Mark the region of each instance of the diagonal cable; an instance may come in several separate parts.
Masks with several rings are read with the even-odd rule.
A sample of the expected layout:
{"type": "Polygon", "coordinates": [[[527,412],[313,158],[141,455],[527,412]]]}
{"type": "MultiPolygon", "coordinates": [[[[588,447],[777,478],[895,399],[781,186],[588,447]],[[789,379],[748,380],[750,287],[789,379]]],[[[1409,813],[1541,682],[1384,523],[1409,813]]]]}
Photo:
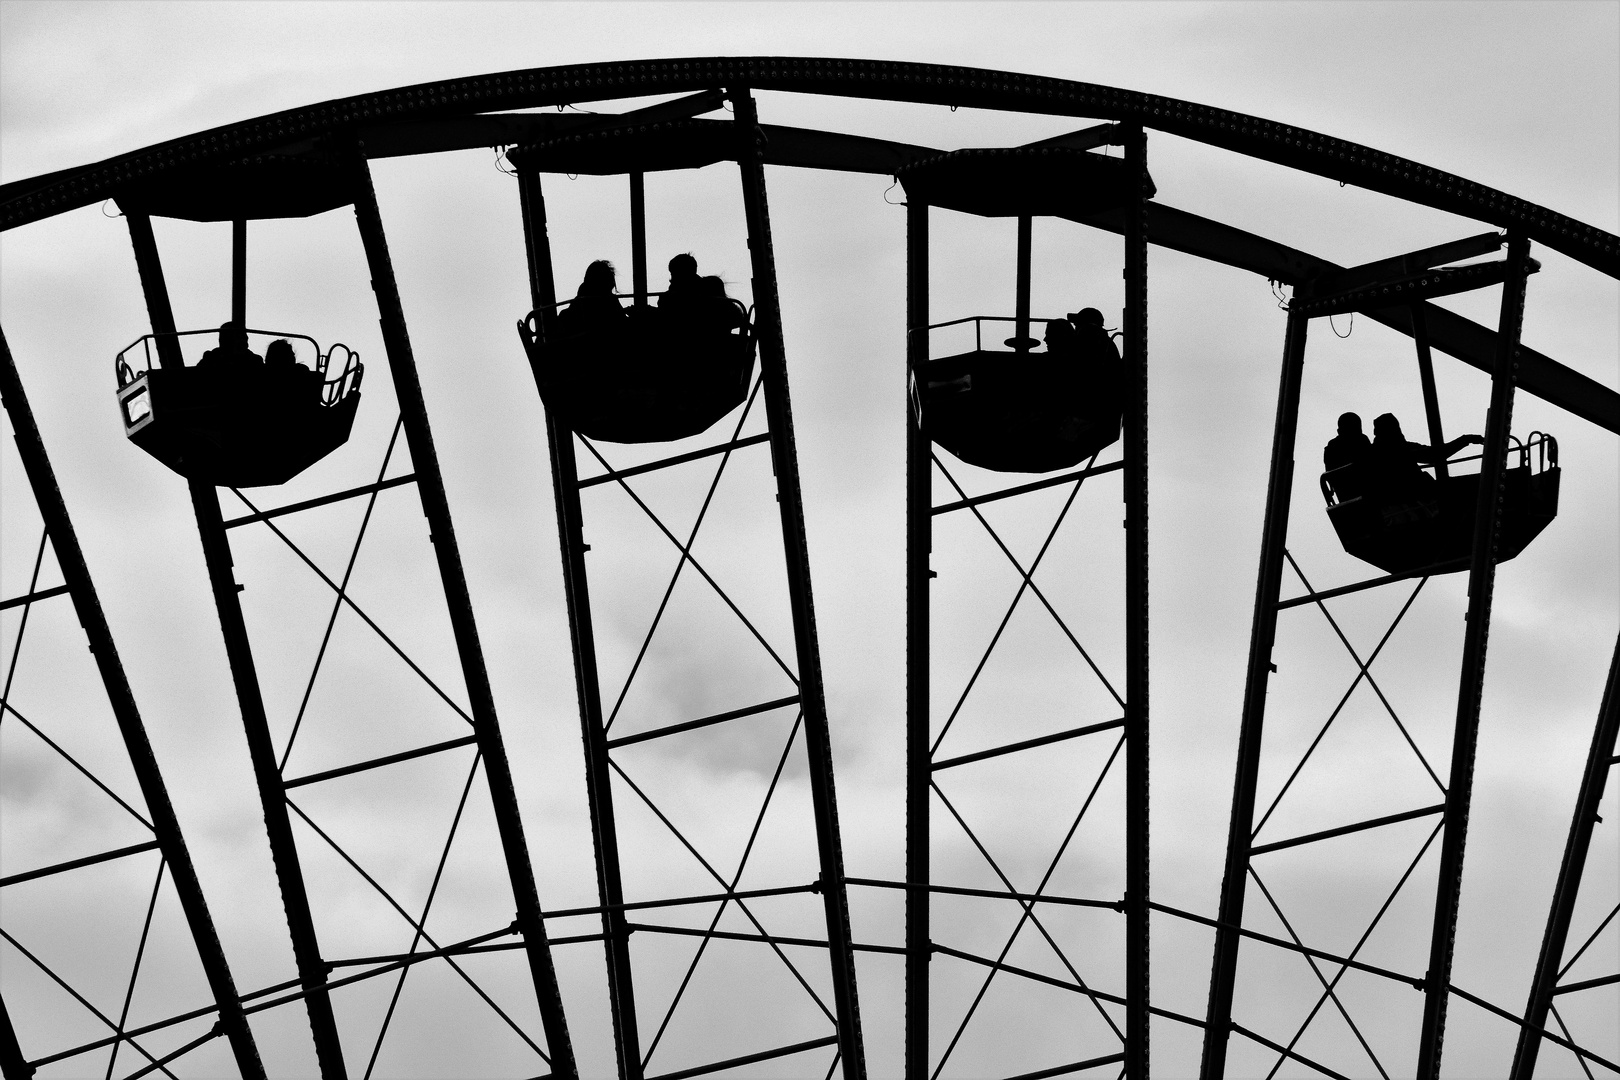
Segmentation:
{"type": "MultiPolygon", "coordinates": [[[[1410,609],[1427,578],[1424,578],[1409,596],[1396,616],[1365,662],[1351,649],[1351,653],[1359,667],[1358,673],[1341,697],[1251,832],[1251,842],[1257,837],[1345,707],[1364,677],[1382,702],[1383,696],[1371,676],[1369,670],[1410,609]]],[[[1397,716],[1394,721],[1443,795],[1445,790],[1397,716]]],[[[1385,707],[1393,718],[1394,712],[1385,701],[1385,707]]]]}
{"type": "MultiPolygon", "coordinates": [[[[1125,702],[1082,645],[1032,578],[1033,570],[1026,571],[984,516],[981,510],[975,504],[968,507],[1004,555],[1027,583],[1030,591],[1046,609],[1064,635],[1077,650],[1099,680],[1123,709],[1125,702]]],[[[964,501],[970,497],[935,455],[934,460],[947,480],[964,501]]],[[[1076,491],[1081,481],[1077,480],[1076,491]]]]}
{"type": "MultiPolygon", "coordinates": [[[[604,735],[611,730],[660,624],[686,563],[685,558],[679,558],[675,568],[633,662],[603,726],[604,735]]],[[[734,449],[729,447],[722,455],[694,523],[688,535],[687,548],[693,546],[697,533],[705,518],[734,449]]],[[[762,382],[762,375],[757,379],[728,442],[736,442],[746,421],[762,382]]]]}
{"type": "MultiPolygon", "coordinates": [[[[1323,975],[1315,957],[1306,951],[1302,940],[1251,863],[1248,870],[1276,916],[1323,988],[1323,998],[1331,1000],[1383,1080],[1390,1080],[1389,1075],[1370,1046],[1336,992],[1337,977],[1331,982],[1323,975]]],[[[1265,1080],[1271,1080],[1286,1058],[1286,1054],[1281,1054],[1265,1080]]],[[[1314,1008],[1295,1038],[1304,1031],[1315,1017],[1317,1010],[1314,1008]]],[[[1342,976],[1348,966],[1342,966],[1338,974],[1342,976]]]]}
{"type": "MultiPolygon", "coordinates": [[[[713,879],[724,887],[725,880],[682,833],[616,762],[610,759],[609,764],[631,789],[699,863],[713,879]]],[[[836,1018],[775,940],[768,940],[767,943],[829,1020],[837,1022],[836,1018]]],[[[743,900],[737,899],[738,907],[762,936],[769,939],[771,935],[743,900]]]]}
{"type": "Polygon", "coordinates": [[[1585,952],[1591,946],[1606,927],[1620,912],[1620,902],[1601,921],[1596,928],[1569,960],[1558,972],[1558,978],[1562,979],[1585,952]]]}
{"type": "MultiPolygon", "coordinates": [[[[374,484],[366,502],[364,513],[320,642],[314,662],[295,716],[292,728],[278,764],[278,772],[283,773],[304,719],[317,677],[321,669],[360,549],[367,532],[376,502],[381,492],[375,486],[381,484],[389,466],[403,423],[402,415],[396,422],[374,484]]],[[[232,489],[240,498],[240,491],[232,489]]]]}
{"type": "MultiPolygon", "coordinates": [[[[797,715],[784,746],[732,879],[726,890],[728,894],[735,891],[750,857],[764,818],[769,808],[802,723],[802,709],[797,715]]],[[[732,898],[727,895],[720,903],[676,991],[652,1041],[643,1057],[641,1069],[645,1070],[685,992],[698,964],[712,939],[712,935],[732,898]]]]}
{"type": "MultiPolygon", "coordinates": [[[[3,688],[0,688],[0,716],[3,716],[4,707],[9,700],[9,695],[20,654],[20,650],[33,604],[33,600],[29,599],[22,607],[21,617],[14,642],[11,656],[8,662],[3,688]]],[[[43,558],[48,538],[48,531],[42,529],[40,540],[28,585],[25,595],[31,598],[36,591],[43,558]]]]}
{"type": "MultiPolygon", "coordinates": [[[[957,1045],[1005,958],[1010,951],[1026,921],[1032,921],[1065,968],[1105,1021],[1122,1041],[1124,1036],[1064,953],[1034,913],[1034,901],[1019,899],[1022,914],[989,972],[932,1074],[936,1078],[957,1045]]],[[[1040,880],[1034,896],[1043,893],[1074,834],[1097,794],[1124,744],[1123,735],[1116,743],[1057,851],[1040,880]]],[[[1018,891],[936,782],[931,781],[930,785],[967,836],[1010,894],[1018,891]]]]}
{"type": "MultiPolygon", "coordinates": [[[[456,836],[481,759],[481,750],[475,753],[444,844],[418,921],[420,926],[425,926],[434,902],[451,847],[456,836]]],[[[400,998],[406,977],[415,965],[402,966],[365,1070],[364,1080],[370,1080],[383,1042],[400,998]]],[[[412,943],[405,955],[414,955],[423,934],[419,929],[414,932],[412,943]]]]}
{"type": "MultiPolygon", "coordinates": [[[[383,898],[436,952],[442,948],[422,925],[416,922],[383,886],[355,860],[305,812],[289,798],[285,803],[358,874],[380,894],[383,898]]],[[[443,959],[468,985],[517,1035],[549,1064],[550,1058],[533,1040],[477,983],[450,955],[444,955],[443,959]]]]}
{"type": "MultiPolygon", "coordinates": [[[[1572,1033],[1563,1019],[1555,1004],[1549,1003],[1549,1009],[1564,1034],[1565,1039],[1573,1045],[1575,1042],[1572,1033]]],[[[1586,1062],[1584,1055],[1576,1054],[1576,1058],[1588,1080],[1596,1080],[1586,1062]]]]}
{"type": "MultiPolygon", "coordinates": [[[[38,968],[84,1007],[89,1012],[108,1027],[118,1032],[118,1026],[53,970],[24,946],[1,926],[0,935],[38,968]]],[[[151,1063],[158,1064],[158,1060],[131,1037],[124,1040],[151,1063]]],[[[160,1066],[161,1070],[173,1080],[178,1080],[167,1068],[160,1066]]]]}
{"type": "MultiPolygon", "coordinates": [[[[1403,888],[1442,829],[1444,822],[1439,822],[1434,827],[1365,929],[1345,959],[1355,960],[1403,888]]],[[[1326,1002],[1328,996],[1324,995],[1319,998],[1289,1042],[1272,1071],[1273,1075],[1299,1040],[1316,1014],[1326,1002]]],[[[1332,979],[1334,987],[1351,969],[1346,963],[1332,979]]]]}
{"type": "MultiPolygon", "coordinates": [[[[267,527],[303,562],[329,587],[340,596],[341,600],[371,628],[388,647],[405,662],[410,669],[420,677],[429,688],[471,726],[477,727],[470,715],[439,686],[389,635],[306,554],[279,527],[269,520],[264,520],[267,527]]],[[[255,513],[261,513],[247,498],[237,494],[255,513]]]]}
{"type": "MultiPolygon", "coordinates": [[[[789,678],[797,686],[799,681],[791,669],[727,593],[691,553],[689,545],[683,545],[658,516],[621,476],[616,482],[646,515],[711,587],[723,602],[738,618],[789,678]]],[[[604,468],[612,469],[606,460],[588,440],[580,440],[604,468]]]]}
{"type": "Polygon", "coordinates": [[[67,751],[53,740],[9,703],[5,703],[2,712],[14,716],[47,745],[149,830],[154,830],[154,825],[150,822],[67,751]]]}
{"type": "Polygon", "coordinates": [[[1026,589],[1031,587],[1030,577],[1038,568],[1079,493],[1080,486],[1086,477],[1077,479],[1030,567],[1030,576],[1026,576],[1021,582],[983,653],[930,748],[930,756],[936,752],[954,723],[1007,627],[1026,589]]]}
{"type": "Polygon", "coordinates": [[[111,1049],[105,1074],[105,1080],[112,1080],[119,1049],[124,1037],[136,984],[141,967],[166,866],[166,857],[160,857],[159,864],[148,906],[144,917],[140,936],[116,1030],[118,1037],[111,1049]]]}

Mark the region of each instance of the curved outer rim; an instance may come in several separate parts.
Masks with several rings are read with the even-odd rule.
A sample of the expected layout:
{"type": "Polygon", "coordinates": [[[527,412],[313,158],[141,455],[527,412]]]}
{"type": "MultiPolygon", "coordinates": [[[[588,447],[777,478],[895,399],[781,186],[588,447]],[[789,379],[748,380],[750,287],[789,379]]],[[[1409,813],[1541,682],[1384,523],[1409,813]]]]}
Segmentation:
{"type": "Polygon", "coordinates": [[[1104,119],[1134,123],[1516,231],[1611,277],[1620,277],[1620,237],[1489,187],[1384,152],[1289,125],[1181,100],[1088,83],[983,69],[893,61],[805,57],[712,57],[631,61],[517,70],[399,88],[284,111],[172,140],[85,166],[0,187],[0,232],[109,198],[121,184],[192,164],[244,156],[333,133],[398,122],[745,85],[757,89],[1104,119]]]}

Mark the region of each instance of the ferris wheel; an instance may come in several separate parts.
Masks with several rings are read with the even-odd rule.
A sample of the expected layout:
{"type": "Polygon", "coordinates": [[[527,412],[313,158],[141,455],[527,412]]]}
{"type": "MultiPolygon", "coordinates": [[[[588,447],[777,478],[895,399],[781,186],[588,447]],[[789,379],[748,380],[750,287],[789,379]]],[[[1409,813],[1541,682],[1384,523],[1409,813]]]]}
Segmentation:
{"type": "MultiPolygon", "coordinates": [[[[140,644],[115,635],[56,474],[7,340],[0,385],[22,477],[6,486],[6,515],[33,528],[26,586],[7,582],[0,750],[17,777],[63,772],[94,816],[51,803],[62,788],[19,782],[0,841],[0,1061],[6,1077],[271,1074],[305,1061],[325,1079],[414,1073],[575,1077],[609,1063],[621,1080],[869,1074],[880,1042],[906,1077],[1152,1076],[1152,1042],[1171,1029],[1199,1043],[1202,1076],[1439,1076],[1464,1006],[1507,1033],[1503,1076],[1620,1073],[1613,1017],[1620,904],[1587,863],[1615,843],[1600,815],[1620,727],[1620,642],[1601,685],[1557,877],[1542,884],[1541,946],[1515,1000],[1491,999],[1457,977],[1458,934],[1496,576],[1560,528],[1560,433],[1514,426],[1515,398],[1530,394],[1575,423],[1620,435],[1620,394],[1520,341],[1542,251],[1620,277],[1620,238],[1542,207],[1385,152],[1235,112],[1103,86],[987,70],[838,58],[695,58],[524,70],[408,87],[276,113],[0,189],[0,229],[16,229],[111,199],[127,228],[146,325],[108,327],[111,372],[82,396],[115,405],[127,444],[188,499],[201,559],[176,549],[174,573],[207,582],[270,874],[251,900],[207,887],[124,665],[140,644]],[[904,729],[903,875],[852,873],[845,846],[873,821],[841,813],[777,262],[766,166],[891,177],[905,204],[905,330],[891,361],[904,376],[905,682],[904,729]],[[1229,823],[1220,890],[1194,909],[1154,898],[1150,822],[1149,269],[1161,248],[1289,289],[1232,799],[1201,812],[1229,823]],[[502,363],[522,369],[541,453],[508,466],[554,502],[574,715],[518,716],[502,702],[465,549],[390,241],[374,163],[493,147],[509,173],[528,296],[502,363]],[[1480,223],[1463,237],[1350,267],[1165,203],[1149,167],[1156,132],[1480,223]],[[351,214],[375,305],[382,353],[254,323],[247,268],[256,232],[351,214]],[[760,107],[782,92],[1075,119],[1075,131],[1013,146],[940,147],[771,123],[760,107]],[[1380,415],[1373,435],[1306,363],[1312,323],[1356,313],[1411,340],[1424,443],[1380,415]],[[649,189],[686,169],[733,176],[746,243],[747,300],[685,253],[649,244],[649,189]],[[629,215],[588,227],[630,237],[629,289],[602,260],[569,296],[553,248],[560,177],[624,178],[629,215]],[[1124,302],[1039,312],[1036,231],[1063,227],[1106,239],[1124,302]],[[582,747],[584,863],[558,854],[522,795],[545,770],[527,726],[565,724],[582,747]],[[229,225],[230,309],[195,324],[153,224],[229,225]],[[1005,225],[1015,268],[1012,310],[962,309],[940,279],[986,273],[930,253],[979,218],[1005,225]],[[261,905],[295,975],[258,981],[218,929],[234,903],[261,905]],[[1153,993],[1154,935],[1197,941],[1209,993],[1196,1009],[1153,993]],[[1481,431],[1449,432],[1436,352],[1489,379],[1481,431]],[[1313,393],[1342,420],[1319,475],[1301,411],[1313,393]],[[1494,327],[1433,301],[1477,294],[1494,300],[1494,327]],[[562,879],[591,882],[584,904],[542,903],[562,879]],[[113,955],[99,943],[111,926],[134,926],[136,947],[113,955]]],[[[683,204],[673,227],[730,209],[683,204]]]]}

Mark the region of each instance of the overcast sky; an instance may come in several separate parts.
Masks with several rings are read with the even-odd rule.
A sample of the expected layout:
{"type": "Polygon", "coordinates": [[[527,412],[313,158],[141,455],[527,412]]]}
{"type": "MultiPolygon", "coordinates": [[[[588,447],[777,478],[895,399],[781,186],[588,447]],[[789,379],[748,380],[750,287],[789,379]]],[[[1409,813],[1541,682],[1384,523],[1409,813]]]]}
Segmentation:
{"type": "MultiPolygon", "coordinates": [[[[389,87],[506,69],[661,56],[788,54],[890,58],[1030,72],[1186,98],[1347,138],[1459,174],[1613,232],[1620,228],[1620,4],[89,4],[0,2],[0,183],[23,179],[272,111],[389,87]]],[[[243,990],[291,978],[291,961],[214,612],[182,483],[121,438],[112,401],[112,356],[148,329],[123,222],[109,203],[0,236],[0,313],[243,990]]],[[[376,164],[377,185],[546,908],[595,903],[577,720],[541,411],[512,326],[529,308],[514,181],[482,150],[376,164]]],[[[903,868],[903,605],[904,211],[889,178],[771,170],[768,181],[849,873],[895,879],[903,868]]],[[[1266,281],[1182,256],[1154,252],[1150,306],[1154,899],[1209,915],[1217,902],[1284,317],[1266,281]]],[[[1455,982],[1504,1007],[1521,1009],[1606,668],[1620,627],[1620,460],[1613,435],[1521,393],[1513,430],[1554,432],[1564,467],[1561,517],[1499,576],[1455,982]]],[[[352,443],[259,505],[277,505],[375,478],[396,412],[352,216],[344,209],[304,221],[257,223],[250,232],[249,324],[351,344],[369,366],[352,443]]],[[[1349,265],[1480,232],[1485,226],[1157,134],[1149,158],[1161,200],[1349,265]]],[[[1319,506],[1314,462],[1340,411],[1397,412],[1415,437],[1423,415],[1410,342],[1364,319],[1312,325],[1289,548],[1318,587],[1370,575],[1338,548],[1319,506]]],[[[289,775],[458,735],[457,720],[347,617],[289,775]]],[[[625,707],[625,724],[652,726],[786,692],[759,650],[688,579],[625,707]]],[[[3,924],[117,1010],[155,862],[50,891],[7,890],[3,924]]],[[[1280,837],[1439,801],[1376,699],[1362,688],[1270,828],[1280,837]]],[[[623,762],[719,861],[735,860],[792,716],[623,762]]],[[[1026,604],[954,736],[963,752],[1107,716],[1106,695],[1026,604]]],[[[308,798],[303,806],[405,895],[420,897],[470,759],[308,798]]],[[[140,839],[9,715],[0,727],[5,874],[140,839]]],[[[354,574],[357,601],[459,701],[463,696],[421,519],[407,490],[385,494],[354,574]]],[[[672,1025],[653,1072],[821,1033],[777,968],[742,950],[722,953],[672,1025]]],[[[269,532],[232,535],[274,730],[286,738],[331,597],[269,532]]],[[[32,615],[9,703],[127,792],[132,789],[72,613],[41,605],[32,615]]],[[[1430,763],[1445,776],[1466,597],[1456,576],[1429,582],[1373,670],[1430,763]]],[[[1118,477],[1089,481],[1037,578],[1111,680],[1121,675],[1118,477]]],[[[1100,764],[1081,749],[946,788],[1030,889],[1100,764]]],[[[586,507],[605,694],[613,698],[674,560],[634,506],[598,488],[586,507]]],[[[377,1075],[533,1075],[538,1069],[451,976],[413,975],[377,1075]]],[[[1273,889],[1298,930],[1328,950],[1346,950],[1428,831],[1404,826],[1276,869],[1273,889]]],[[[778,647],[789,646],[768,469],[740,458],[695,549],[778,647]]],[[[936,700],[954,697],[1018,583],[1003,557],[954,517],[936,534],[936,700]]],[[[1526,343],[1610,387],[1620,386],[1620,286],[1541,249],[1526,312],[1526,343]]],[[[949,147],[1015,145],[1086,124],[1067,120],[765,94],[762,119],[949,147]]],[[[653,285],[669,255],[686,249],[748,299],[748,262],[734,165],[647,178],[653,285]]],[[[1323,619],[1303,608],[1283,617],[1261,794],[1268,799],[1356,672],[1323,619]]],[[[1009,995],[986,1003],[995,1024],[952,1056],[946,1075],[1012,1074],[1077,1059],[1101,1042],[1073,1000],[1009,995]]],[[[1013,226],[934,212],[933,319],[1011,312],[1013,226]]],[[[566,290],[598,256],[630,265],[623,178],[545,178],[557,278],[566,290]]],[[[1097,306],[1119,324],[1119,240],[1069,223],[1035,226],[1036,313],[1097,306]]],[[[324,944],[335,957],[406,949],[409,929],[304,832],[324,944]]],[[[156,228],[181,328],[216,326],[228,313],[228,227],[161,221],[156,228]]],[[[511,913],[486,811],[476,799],[434,923],[445,940],[501,926],[511,913]]],[[[0,987],[30,1056],[97,1034],[6,945],[0,987]]],[[[791,762],[744,885],[799,883],[813,871],[802,766],[791,762]]],[[[713,887],[621,787],[629,890],[642,897],[713,887]]],[[[1245,950],[1239,1018],[1286,1042],[1314,985],[1308,968],[1245,950]]],[[[558,966],[583,1069],[608,1076],[613,1062],[596,945],[559,946],[558,966]]],[[[1206,930],[1155,918],[1155,1005],[1202,1015],[1211,940],[1206,930]]],[[[1392,1076],[1411,1066],[1420,995],[1347,978],[1345,998],[1392,1076]]],[[[25,592],[40,536],[10,436],[0,444],[0,595],[25,592]]],[[[899,1076],[903,994],[897,958],[864,953],[859,971],[873,1073],[899,1076]]],[[[157,933],[134,1016],[158,1017],[202,1000],[177,915],[157,933]]],[[[1052,888],[1093,896],[1118,890],[1117,778],[1052,888]]],[[[1432,851],[1364,956],[1421,975],[1433,885],[1432,851]]],[[[1513,1047],[1510,1026],[1455,1004],[1447,1075],[1498,1075],[1513,1047]]],[[[1620,894],[1616,797],[1610,790],[1576,927],[1590,929],[1620,894]]],[[[1057,923],[1096,985],[1120,991],[1117,919],[1057,923]]],[[[302,1014],[283,1007],[254,1021],[274,1075],[314,1073],[302,1014]]],[[[356,509],[291,519],[287,530],[327,572],[340,572],[359,517],[356,509]]],[[[1437,356],[1447,434],[1482,430],[1488,380],[1437,356]]],[[[637,935],[645,1027],[653,1027],[689,952],[637,935]]],[[[1364,656],[1410,591],[1391,588],[1332,608],[1364,656]]],[[[1050,493],[991,517],[1027,564],[1063,498],[1050,493]]],[[[387,995],[378,980],[340,999],[352,1061],[364,1061],[387,995]]],[[[937,803],[939,880],[995,885],[937,803]]],[[[940,937],[994,951],[1007,914],[940,906],[940,937]]],[[[1613,987],[1565,1013],[1578,1038],[1616,1058],[1613,987]]],[[[1331,1016],[1299,1044],[1354,1076],[1376,1072],[1331,1016]]],[[[855,892],[857,939],[899,943],[898,901],[855,892]]],[[[1155,1022],[1157,1074],[1196,1072],[1197,1033],[1155,1022]]],[[[644,488],[672,528],[691,519],[695,479],[644,488]]],[[[940,1052],[968,981],[936,958],[940,1052]]],[[[487,968],[501,1002],[527,1017],[518,966],[487,968]]],[[[1620,943],[1614,928],[1571,977],[1615,971],[1620,943]]],[[[1496,289],[1444,304],[1494,328],[1496,289]]],[[[813,910],[782,906],[780,932],[821,934],[813,910]]],[[[830,1059],[820,1050],[770,1075],[822,1075],[830,1059]]],[[[229,1070],[216,1043],[178,1075],[229,1070]]],[[[1241,1050],[1233,1073],[1265,1075],[1272,1062],[1241,1050]]],[[[1572,1057],[1546,1053],[1544,1075],[1578,1076],[1572,1057]]],[[[104,1058],[43,1074],[101,1076],[104,1058]]],[[[1006,481],[952,466],[975,491],[1006,481]]],[[[1028,966],[1062,971],[1021,936],[1028,966]]],[[[19,612],[0,621],[9,662],[19,612]]],[[[1254,926],[1279,926],[1251,901],[1254,926]]]]}

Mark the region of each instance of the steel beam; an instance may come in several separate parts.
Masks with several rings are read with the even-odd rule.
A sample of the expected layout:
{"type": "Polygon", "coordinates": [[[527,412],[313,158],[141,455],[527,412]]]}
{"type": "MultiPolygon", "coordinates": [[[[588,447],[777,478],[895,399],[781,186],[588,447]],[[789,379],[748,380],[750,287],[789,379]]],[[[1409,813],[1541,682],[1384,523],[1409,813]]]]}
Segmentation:
{"type": "Polygon", "coordinates": [[[1264,714],[1278,612],[1293,481],[1295,448],[1308,319],[1302,312],[1291,310],[1288,316],[1273,443],[1236,766],[1234,792],[1221,893],[1200,1072],[1201,1080],[1224,1078],[1239,949],[1264,725],[1264,714]]]}
{"type": "Polygon", "coordinates": [[[747,86],[729,87],[737,129],[740,174],[751,261],[756,334],[785,555],[810,782],[817,837],[842,1069],[846,1080],[864,1080],[866,1071],[829,733],[814,612],[802,496],[791,411],[782,324],[763,165],[763,141],[754,100],[747,86]]]}
{"type": "MultiPolygon", "coordinates": [[[[0,997],[0,1076],[5,1080],[31,1080],[36,1070],[28,1062],[22,1051],[3,999],[0,997]]],[[[258,1076],[264,1076],[261,1068],[258,1076]]]]}
{"type": "MultiPolygon", "coordinates": [[[[0,330],[0,397],[9,415],[21,459],[65,583],[84,631],[152,822],[157,843],[167,861],[171,878],[212,994],[220,1012],[220,1022],[242,1077],[263,1079],[265,1071],[184,838],[70,518],[4,335],[0,330]]],[[[8,1019],[0,1032],[0,1055],[6,1055],[6,1080],[14,1073],[5,1044],[16,1045],[8,1019]]],[[[30,1076],[32,1069],[23,1069],[15,1075],[30,1076]]]]}
{"type": "Polygon", "coordinates": [[[1150,190],[1146,161],[1146,136],[1139,125],[1121,125],[1126,160],[1135,175],[1135,194],[1126,207],[1124,267],[1125,289],[1124,331],[1126,386],[1123,420],[1123,485],[1126,539],[1125,570],[1126,693],[1125,712],[1126,828],[1126,1015],[1125,1074],[1133,1080],[1146,1080],[1150,1073],[1149,1045],[1150,951],[1149,797],[1149,617],[1147,265],[1148,245],[1146,210],[1150,190]]]}
{"type": "MultiPolygon", "coordinates": [[[[327,987],[327,968],[322,959],[251,648],[232,567],[233,563],[215,488],[199,480],[187,480],[199,536],[240,711],[292,944],[323,1080],[344,1080],[347,1074],[327,987]]],[[[149,217],[132,213],[126,215],[137,265],[162,368],[183,368],[170,301],[149,217]]]]}
{"type": "Polygon", "coordinates": [[[910,200],[907,205],[906,482],[906,814],[905,1043],[904,1074],[907,1080],[929,1080],[931,847],[930,644],[930,561],[932,538],[932,453],[929,439],[922,431],[912,380],[928,358],[929,294],[928,204],[910,200]]]}
{"type": "Polygon", "coordinates": [[[455,531],[369,168],[358,145],[352,160],[356,219],[379,309],[381,331],[423,510],[428,522],[451,627],[464,681],[516,910],[516,924],[523,941],[555,1077],[573,1079],[577,1069],[545,928],[509,763],[501,733],[455,531]]]}
{"type": "Polygon", "coordinates": [[[1464,851],[1470,808],[1496,564],[1496,554],[1518,363],[1517,350],[1523,322],[1526,280],[1530,271],[1529,240],[1522,235],[1511,236],[1508,245],[1508,274],[1503,286],[1497,344],[1498,350],[1484,440],[1469,576],[1469,598],[1446,807],[1417,1072],[1418,1080],[1439,1080],[1463,869],[1464,851]]]}
{"type": "Polygon", "coordinates": [[[1557,986],[1572,917],[1608,776],[1615,763],[1616,740],[1620,732],[1620,638],[1617,641],[1579,791],[1529,996],[1510,1073],[1510,1080],[1532,1080],[1541,1043],[1541,1033],[1557,986]]]}
{"type": "MultiPolygon", "coordinates": [[[[573,432],[547,407],[546,418],[550,462],[583,742],[587,800],[591,822],[610,1005],[619,1080],[640,1080],[643,1069],[628,930],[625,917],[621,869],[608,746],[604,724],[583,535],[582,511],[573,432]]],[[[532,304],[537,311],[557,303],[544,200],[538,174],[524,170],[518,179],[532,304]]]]}

